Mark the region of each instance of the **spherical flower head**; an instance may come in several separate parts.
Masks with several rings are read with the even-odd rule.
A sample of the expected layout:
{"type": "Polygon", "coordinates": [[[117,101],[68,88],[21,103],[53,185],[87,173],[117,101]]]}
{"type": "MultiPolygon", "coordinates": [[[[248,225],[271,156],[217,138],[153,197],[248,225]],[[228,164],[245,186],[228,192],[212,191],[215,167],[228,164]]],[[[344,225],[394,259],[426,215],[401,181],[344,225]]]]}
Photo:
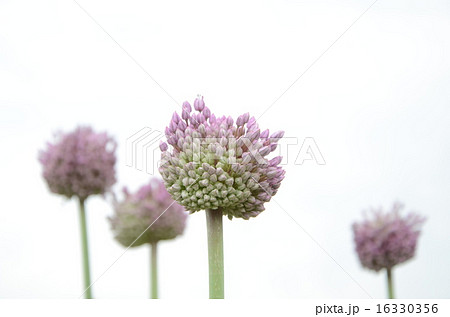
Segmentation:
{"type": "Polygon", "coordinates": [[[89,127],[78,127],[75,131],[68,133],[58,133],[56,143],[47,143],[47,148],[40,152],[39,159],[43,167],[43,176],[52,192],[69,197],[76,196],[84,200],[90,195],[103,194],[109,190],[112,185],[116,182],[114,165],[115,166],[116,158],[115,154],[116,144],[114,140],[105,133],[96,133],[89,127]]]}
{"type": "Polygon", "coordinates": [[[410,259],[414,256],[421,226],[426,219],[411,213],[403,217],[399,214],[404,205],[399,203],[395,203],[392,210],[388,213],[384,213],[380,210],[372,211],[373,218],[364,220],[363,222],[353,224],[354,240],[356,244],[356,250],[362,265],[367,268],[372,270],[379,271],[382,269],[390,269],[394,266],[410,259]]]}
{"type": "Polygon", "coordinates": [[[162,181],[157,179],[152,179],[150,183],[142,187],[135,193],[131,194],[124,188],[125,197],[123,201],[115,203],[115,212],[113,217],[109,218],[115,239],[125,247],[135,247],[146,243],[150,243],[172,239],[183,233],[185,227],[187,215],[183,207],[175,202],[167,191],[162,181]]]}
{"type": "Polygon", "coordinates": [[[269,135],[269,130],[260,131],[259,127],[254,117],[250,117],[248,113],[239,116],[235,122],[230,116],[216,117],[205,104],[201,96],[194,101],[194,113],[188,101],[183,104],[181,117],[175,112],[166,131],[167,143],[161,143],[160,148],[162,152],[161,163],[159,170],[163,178],[168,191],[173,197],[178,202],[191,212],[208,209],[220,209],[230,220],[234,217],[248,219],[256,216],[265,210],[264,203],[268,202],[276,193],[286,172],[280,167],[281,157],[277,156],[270,160],[266,157],[276,149],[278,140],[283,137],[284,132],[280,131],[269,135]]]}

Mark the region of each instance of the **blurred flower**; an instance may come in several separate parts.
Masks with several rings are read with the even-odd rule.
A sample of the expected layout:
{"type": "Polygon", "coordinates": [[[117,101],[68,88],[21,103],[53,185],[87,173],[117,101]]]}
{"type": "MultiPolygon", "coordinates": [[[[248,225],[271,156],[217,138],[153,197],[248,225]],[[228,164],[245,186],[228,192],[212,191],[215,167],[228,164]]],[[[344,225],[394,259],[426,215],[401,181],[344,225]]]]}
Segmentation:
{"type": "Polygon", "coordinates": [[[418,238],[420,233],[420,228],[425,219],[415,214],[411,214],[401,217],[399,212],[404,206],[399,203],[395,203],[391,212],[384,214],[381,210],[373,211],[373,219],[367,219],[360,223],[353,224],[354,240],[356,244],[356,250],[363,266],[372,270],[379,271],[384,268],[389,269],[396,265],[411,259],[414,255],[418,238]]]}
{"type": "Polygon", "coordinates": [[[269,136],[269,129],[261,132],[254,117],[250,117],[248,113],[239,116],[235,122],[231,117],[216,117],[205,105],[203,98],[197,98],[194,103],[194,114],[191,106],[188,102],[184,102],[181,117],[175,112],[172,119],[166,130],[167,143],[163,142],[159,145],[162,152],[161,164],[159,169],[169,193],[182,205],[191,212],[207,209],[220,209],[230,220],[234,217],[248,219],[256,216],[264,210],[264,203],[269,201],[276,193],[284,176],[285,172],[279,165],[281,161],[280,155],[270,160],[265,157],[276,149],[278,140],[283,137],[284,132],[276,132],[269,136]]]}
{"type": "Polygon", "coordinates": [[[125,197],[123,201],[115,203],[115,213],[113,217],[109,218],[115,239],[120,243],[126,247],[131,246],[138,246],[147,243],[151,243],[175,238],[183,233],[185,226],[187,215],[182,206],[174,202],[161,180],[156,179],[152,179],[150,183],[142,187],[135,193],[131,194],[124,188],[125,197]]]}
{"type": "Polygon", "coordinates": [[[78,127],[75,131],[65,134],[59,132],[57,142],[47,144],[47,149],[40,152],[39,159],[43,166],[43,176],[52,192],[69,197],[76,196],[83,200],[91,195],[98,194],[102,194],[109,190],[116,180],[114,167],[116,160],[115,154],[116,144],[114,140],[105,133],[96,133],[89,127],[78,127]]]}

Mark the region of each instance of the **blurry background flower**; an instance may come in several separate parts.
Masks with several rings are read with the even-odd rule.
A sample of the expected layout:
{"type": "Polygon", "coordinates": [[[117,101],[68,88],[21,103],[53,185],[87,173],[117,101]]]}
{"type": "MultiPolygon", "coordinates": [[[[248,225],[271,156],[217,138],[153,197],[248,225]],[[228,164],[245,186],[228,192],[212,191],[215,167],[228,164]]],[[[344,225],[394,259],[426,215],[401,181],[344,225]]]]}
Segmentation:
{"type": "Polygon", "coordinates": [[[399,203],[395,203],[391,211],[386,213],[381,210],[372,210],[372,218],[353,224],[354,240],[356,244],[356,249],[361,263],[364,267],[378,272],[382,269],[386,269],[388,276],[389,297],[393,297],[391,270],[396,265],[404,262],[410,259],[414,256],[421,226],[425,219],[413,213],[403,216],[400,215],[400,211],[404,206],[399,203]]]}
{"type": "Polygon", "coordinates": [[[117,241],[125,247],[134,247],[149,243],[151,247],[152,256],[151,257],[152,289],[151,294],[152,298],[157,298],[157,243],[162,240],[166,240],[173,239],[182,234],[185,228],[187,215],[183,207],[176,203],[170,196],[161,180],[154,178],[146,185],[140,188],[136,193],[130,194],[127,189],[124,189],[124,199],[120,202],[115,202],[114,208],[115,212],[113,216],[109,218],[114,237],[117,241]]]}
{"type": "Polygon", "coordinates": [[[115,239],[121,244],[126,247],[135,247],[147,243],[151,243],[175,238],[183,233],[186,222],[187,214],[181,206],[172,199],[161,180],[154,178],[150,183],[140,188],[136,193],[130,194],[127,189],[124,189],[125,197],[123,201],[115,203],[115,212],[113,216],[109,218],[115,239]]]}
{"type": "Polygon", "coordinates": [[[116,160],[115,154],[116,144],[114,140],[105,133],[96,133],[89,127],[78,127],[75,131],[66,134],[62,133],[58,133],[56,143],[47,143],[47,149],[40,152],[39,159],[43,167],[43,175],[51,191],[69,198],[76,196],[81,199],[86,199],[89,195],[102,194],[109,190],[116,180],[114,167],[116,160]]]}
{"type": "Polygon", "coordinates": [[[105,133],[96,133],[89,127],[77,127],[74,132],[64,133],[58,133],[55,143],[48,143],[47,148],[39,153],[39,159],[43,168],[43,175],[51,192],[70,198],[75,196],[79,199],[80,217],[81,239],[83,255],[84,292],[85,298],[92,298],[90,276],[88,242],[85,209],[85,201],[90,195],[103,194],[108,191],[115,182],[115,167],[116,158],[115,154],[116,144],[114,140],[105,133]]]}
{"type": "Polygon", "coordinates": [[[261,131],[255,118],[246,113],[238,117],[235,122],[231,116],[216,117],[205,104],[201,96],[194,101],[195,112],[187,101],[183,103],[181,117],[175,112],[165,132],[168,143],[161,142],[160,147],[162,153],[160,171],[169,192],[175,200],[192,212],[206,210],[208,236],[208,246],[210,278],[210,298],[224,298],[223,240],[222,216],[226,215],[230,220],[234,217],[247,219],[258,216],[265,209],[264,204],[269,201],[277,192],[285,173],[280,164],[282,157],[278,156],[270,160],[266,157],[277,148],[277,141],[284,136],[281,130],[270,135],[268,130],[261,131]]]}

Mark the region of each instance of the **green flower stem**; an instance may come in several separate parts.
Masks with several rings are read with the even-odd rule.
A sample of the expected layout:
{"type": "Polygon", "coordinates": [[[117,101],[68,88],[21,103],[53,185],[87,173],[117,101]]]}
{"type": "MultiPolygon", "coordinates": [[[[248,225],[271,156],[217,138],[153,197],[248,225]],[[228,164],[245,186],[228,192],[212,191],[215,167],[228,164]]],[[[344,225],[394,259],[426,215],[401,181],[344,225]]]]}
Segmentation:
{"type": "Polygon", "coordinates": [[[387,277],[388,291],[389,299],[394,299],[393,281],[392,277],[392,273],[391,269],[387,269],[387,277]]]}
{"type": "Polygon", "coordinates": [[[223,228],[222,221],[223,215],[220,209],[213,210],[209,209],[206,212],[207,227],[208,247],[209,271],[209,295],[211,299],[224,299],[224,266],[223,243],[223,228]]]}
{"type": "Polygon", "coordinates": [[[158,291],[157,270],[157,242],[152,242],[151,245],[151,298],[153,299],[157,299],[158,297],[158,291]]]}
{"type": "Polygon", "coordinates": [[[81,236],[82,252],[82,263],[83,267],[84,285],[84,291],[85,289],[84,295],[86,299],[92,299],[91,284],[90,278],[89,257],[88,243],[87,230],[86,220],[85,203],[85,199],[79,199],[80,219],[81,236]]]}

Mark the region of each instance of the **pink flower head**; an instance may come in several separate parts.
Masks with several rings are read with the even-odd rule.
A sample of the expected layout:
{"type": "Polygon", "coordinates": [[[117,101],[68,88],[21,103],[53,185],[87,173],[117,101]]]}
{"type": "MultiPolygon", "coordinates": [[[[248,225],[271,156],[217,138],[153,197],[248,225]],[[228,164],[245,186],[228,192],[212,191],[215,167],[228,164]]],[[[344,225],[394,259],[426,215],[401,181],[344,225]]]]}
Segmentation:
{"type": "Polygon", "coordinates": [[[410,259],[414,256],[421,226],[425,219],[415,214],[409,214],[403,217],[399,215],[403,205],[399,203],[395,203],[391,212],[384,214],[381,210],[373,211],[373,218],[364,220],[363,222],[353,224],[354,240],[356,244],[356,250],[362,265],[367,268],[378,271],[384,268],[389,269],[396,265],[404,262],[410,259]]]}
{"type": "Polygon", "coordinates": [[[280,165],[281,157],[275,157],[269,160],[267,156],[276,149],[278,140],[284,136],[282,131],[276,132],[269,136],[269,131],[265,130],[261,132],[255,118],[246,113],[238,117],[235,122],[230,116],[216,117],[205,104],[201,96],[194,101],[194,113],[188,101],[184,103],[181,118],[176,112],[166,130],[167,143],[161,143],[160,148],[162,152],[161,164],[159,169],[169,193],[182,205],[191,212],[208,209],[219,209],[231,219],[235,217],[247,219],[257,216],[265,209],[264,204],[269,201],[276,193],[284,177],[285,172],[280,165]]]}
{"type": "Polygon", "coordinates": [[[96,133],[89,127],[78,127],[75,131],[65,134],[59,133],[56,143],[48,143],[46,150],[40,152],[39,159],[43,167],[43,176],[52,192],[69,197],[76,196],[82,199],[86,199],[89,195],[104,194],[116,182],[114,165],[116,161],[115,153],[116,145],[114,140],[105,133],[96,133]]]}
{"type": "Polygon", "coordinates": [[[130,194],[127,189],[124,189],[125,196],[124,200],[115,204],[115,213],[113,217],[109,218],[115,238],[120,243],[126,247],[131,246],[138,246],[147,243],[157,242],[161,240],[173,239],[183,233],[185,227],[187,215],[183,207],[175,202],[167,191],[162,181],[155,178],[148,184],[140,188],[136,193],[130,194]]]}

